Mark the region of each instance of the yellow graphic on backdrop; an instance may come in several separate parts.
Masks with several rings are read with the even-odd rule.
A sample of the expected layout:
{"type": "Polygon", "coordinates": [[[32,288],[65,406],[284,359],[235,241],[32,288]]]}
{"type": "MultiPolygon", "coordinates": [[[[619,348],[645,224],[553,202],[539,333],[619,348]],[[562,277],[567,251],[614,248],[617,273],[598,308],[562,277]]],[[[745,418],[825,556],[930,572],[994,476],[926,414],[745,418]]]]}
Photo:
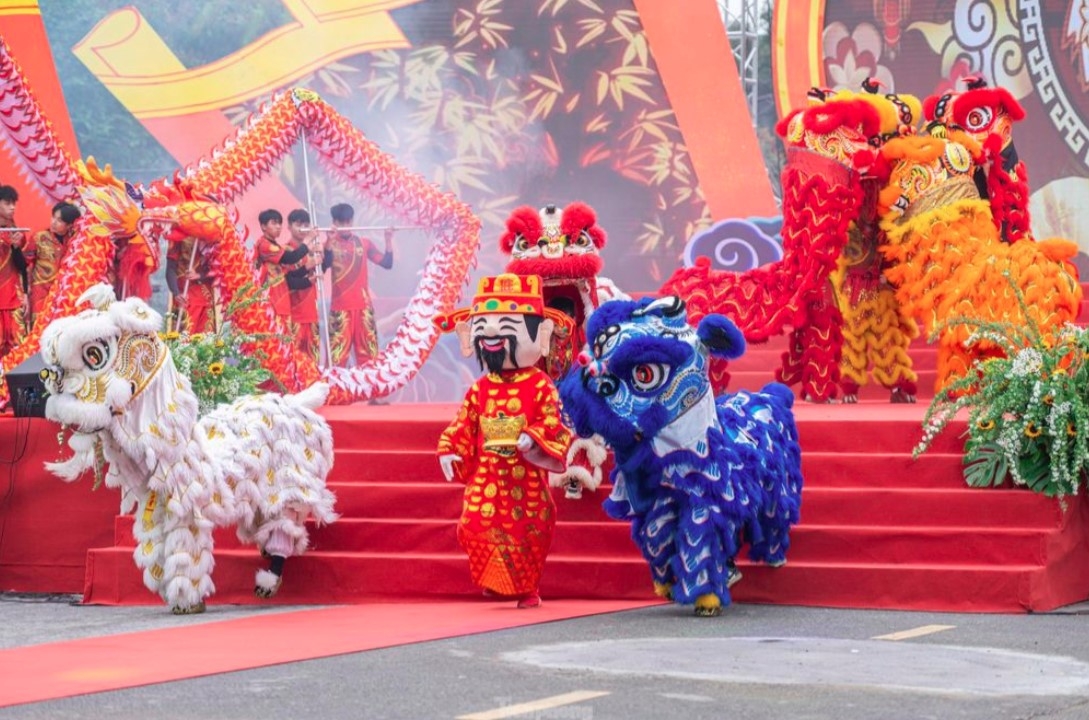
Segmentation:
{"type": "Polygon", "coordinates": [[[362,52],[409,47],[407,39],[388,12],[420,0],[280,0],[295,20],[264,35],[249,45],[213,63],[188,70],[135,7],[128,7],[106,15],[72,51],[136,118],[168,117],[229,107],[269,93],[336,60],[362,52]]]}
{"type": "Polygon", "coordinates": [[[37,0],[0,0],[0,16],[5,15],[40,15],[40,11],[37,0]]]}

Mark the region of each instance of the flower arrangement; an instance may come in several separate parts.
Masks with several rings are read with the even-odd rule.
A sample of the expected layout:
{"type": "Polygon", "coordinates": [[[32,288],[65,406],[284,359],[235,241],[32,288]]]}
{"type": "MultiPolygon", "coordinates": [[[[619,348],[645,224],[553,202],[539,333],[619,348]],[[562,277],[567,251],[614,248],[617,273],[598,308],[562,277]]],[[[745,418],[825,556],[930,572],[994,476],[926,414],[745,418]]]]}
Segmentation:
{"type": "Polygon", "coordinates": [[[988,323],[962,318],[952,322],[973,327],[968,343],[987,343],[1004,352],[1005,357],[992,357],[975,364],[974,372],[952,384],[931,402],[924,419],[923,437],[912,453],[917,458],[962,409],[968,412],[963,476],[970,487],[1000,486],[1009,475],[1015,485],[1024,486],[1050,497],[1077,494],[1089,462],[1089,329],[1068,324],[1045,336],[1034,322],[1025,327],[1002,323],[988,323]]]}
{"type": "Polygon", "coordinates": [[[263,354],[256,347],[257,342],[271,336],[267,334],[247,333],[242,331],[231,321],[235,314],[258,300],[259,295],[245,290],[225,308],[224,319],[217,332],[191,334],[170,330],[161,334],[179,371],[188,378],[198,399],[200,413],[205,414],[220,404],[229,403],[239,397],[259,392],[261,385],[271,380],[284,390],[283,386],[262,364],[263,354]]]}

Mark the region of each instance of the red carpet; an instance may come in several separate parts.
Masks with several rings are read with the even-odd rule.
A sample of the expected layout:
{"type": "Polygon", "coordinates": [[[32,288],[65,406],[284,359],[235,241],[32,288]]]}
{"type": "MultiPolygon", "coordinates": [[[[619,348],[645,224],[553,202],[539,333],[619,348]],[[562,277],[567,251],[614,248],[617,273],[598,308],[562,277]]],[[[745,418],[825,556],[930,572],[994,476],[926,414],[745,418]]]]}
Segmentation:
{"type": "Polygon", "coordinates": [[[655,602],[611,601],[551,601],[534,610],[517,610],[512,603],[462,602],[361,605],[274,614],[181,627],[0,650],[3,681],[0,685],[0,707],[203,676],[485,632],[649,606],[655,602]],[[148,650],[155,648],[169,648],[162,652],[148,650]]]}

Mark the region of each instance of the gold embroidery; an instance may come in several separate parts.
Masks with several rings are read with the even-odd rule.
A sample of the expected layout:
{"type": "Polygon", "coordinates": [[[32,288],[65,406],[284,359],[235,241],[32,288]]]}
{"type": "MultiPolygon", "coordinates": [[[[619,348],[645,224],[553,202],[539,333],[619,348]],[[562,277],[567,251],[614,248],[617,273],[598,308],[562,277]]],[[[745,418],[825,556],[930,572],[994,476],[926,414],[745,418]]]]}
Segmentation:
{"type": "Polygon", "coordinates": [[[157,502],[157,494],[153,491],[149,493],[142,517],[143,527],[145,531],[151,531],[154,527],[153,515],[157,502]]]}
{"type": "Polygon", "coordinates": [[[97,404],[104,404],[108,382],[106,376],[100,376],[87,379],[76,395],[77,399],[81,401],[97,404]]]}
{"type": "Polygon", "coordinates": [[[496,417],[485,417],[480,420],[481,429],[485,438],[484,449],[498,451],[508,450],[512,452],[512,448],[517,444],[518,438],[526,424],[526,416],[520,415],[512,417],[500,412],[496,417]]]}

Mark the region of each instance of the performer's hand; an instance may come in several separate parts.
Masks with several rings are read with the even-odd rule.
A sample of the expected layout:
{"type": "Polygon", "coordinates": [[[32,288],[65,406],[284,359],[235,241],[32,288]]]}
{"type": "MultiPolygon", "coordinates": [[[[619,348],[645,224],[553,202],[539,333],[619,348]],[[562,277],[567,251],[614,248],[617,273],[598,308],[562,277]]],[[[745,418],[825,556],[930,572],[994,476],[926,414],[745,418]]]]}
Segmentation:
{"type": "Polygon", "coordinates": [[[454,480],[455,474],[454,463],[460,463],[464,460],[459,455],[453,454],[440,455],[439,460],[441,468],[447,482],[454,480]]]}
{"type": "Polygon", "coordinates": [[[531,436],[524,432],[520,434],[516,444],[516,447],[519,452],[525,453],[534,448],[535,442],[531,436]]]}
{"type": "Polygon", "coordinates": [[[177,309],[184,310],[186,306],[186,296],[181,294],[173,296],[173,306],[177,309]]]}

